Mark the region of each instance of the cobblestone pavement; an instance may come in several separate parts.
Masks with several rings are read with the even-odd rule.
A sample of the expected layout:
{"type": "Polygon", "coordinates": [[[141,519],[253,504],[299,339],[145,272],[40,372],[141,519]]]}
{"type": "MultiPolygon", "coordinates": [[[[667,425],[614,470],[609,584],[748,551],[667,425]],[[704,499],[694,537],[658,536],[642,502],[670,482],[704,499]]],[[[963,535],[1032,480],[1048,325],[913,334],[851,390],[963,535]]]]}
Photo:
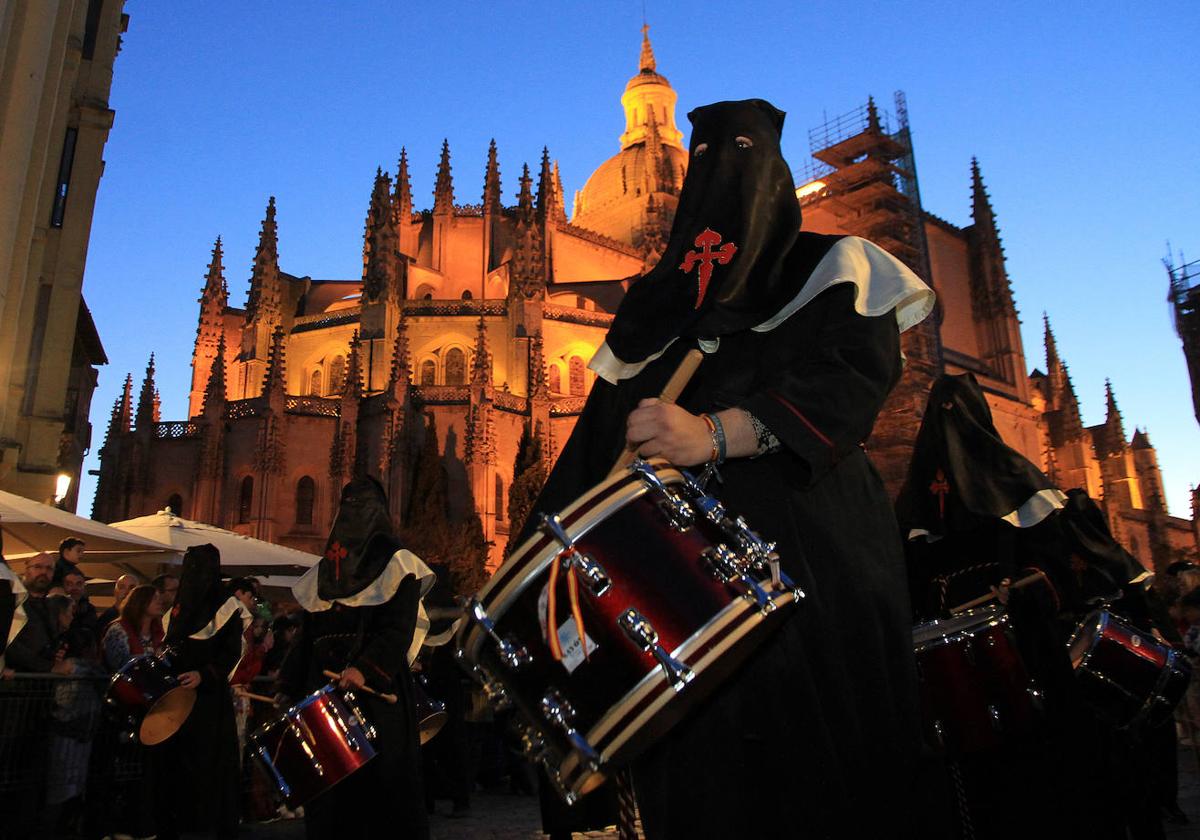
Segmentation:
{"type": "MultiPolygon", "coordinates": [[[[472,797],[472,809],[468,814],[455,818],[449,817],[449,802],[438,802],[438,813],[431,816],[431,840],[542,840],[536,796],[493,793],[479,793],[472,797]]],[[[1200,840],[1200,754],[1182,746],[1179,753],[1179,804],[1191,822],[1185,825],[1165,824],[1167,838],[1174,840],[1200,840]]],[[[298,840],[303,837],[303,824],[298,821],[279,822],[249,827],[242,835],[257,840],[298,840]]],[[[575,840],[617,840],[615,831],[574,834],[575,840]]],[[[856,837],[853,826],[847,826],[846,837],[856,837]]]]}

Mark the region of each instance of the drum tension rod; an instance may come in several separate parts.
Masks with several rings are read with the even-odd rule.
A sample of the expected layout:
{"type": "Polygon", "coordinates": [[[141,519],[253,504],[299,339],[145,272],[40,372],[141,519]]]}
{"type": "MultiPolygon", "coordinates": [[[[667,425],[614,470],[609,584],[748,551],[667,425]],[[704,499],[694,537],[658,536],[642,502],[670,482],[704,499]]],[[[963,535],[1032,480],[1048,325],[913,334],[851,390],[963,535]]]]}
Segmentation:
{"type": "Polygon", "coordinates": [[[471,614],[474,619],[495,641],[499,655],[504,664],[515,670],[530,662],[531,658],[526,648],[501,637],[497,632],[495,624],[477,599],[472,599],[470,606],[471,614]]]}
{"type": "Polygon", "coordinates": [[[578,551],[572,538],[568,535],[557,514],[540,514],[539,529],[556,541],[562,546],[560,554],[564,568],[574,566],[582,577],[593,597],[600,597],[610,589],[611,581],[603,567],[591,557],[585,553],[578,551]]]}
{"type": "Polygon", "coordinates": [[[562,694],[556,689],[552,688],[541,699],[541,709],[544,716],[549,722],[563,731],[571,745],[580,755],[580,759],[593,771],[598,770],[600,765],[600,759],[592,745],[573,726],[575,710],[562,694]]]}
{"type": "Polygon", "coordinates": [[[660,637],[651,623],[634,608],[630,607],[618,619],[618,624],[629,639],[639,646],[643,651],[651,654],[662,668],[666,677],[676,692],[682,691],[695,677],[694,671],[670,655],[660,644],[660,637]]]}

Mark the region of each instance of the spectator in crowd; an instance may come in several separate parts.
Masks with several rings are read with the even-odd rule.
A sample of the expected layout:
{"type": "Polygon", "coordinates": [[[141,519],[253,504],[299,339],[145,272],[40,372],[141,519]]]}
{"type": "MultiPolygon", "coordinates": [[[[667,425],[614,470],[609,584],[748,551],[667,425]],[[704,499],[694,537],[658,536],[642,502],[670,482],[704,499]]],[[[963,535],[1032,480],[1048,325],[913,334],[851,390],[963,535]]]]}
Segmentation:
{"type": "Polygon", "coordinates": [[[153,579],[152,584],[158,593],[164,615],[171,612],[175,604],[179,586],[179,577],[169,574],[161,574],[153,579]]]}
{"type": "Polygon", "coordinates": [[[53,575],[53,584],[60,584],[67,571],[77,568],[84,556],[86,545],[82,539],[69,537],[61,541],[58,552],[58,558],[55,564],[53,575]]]}
{"type": "Polygon", "coordinates": [[[47,595],[51,587],[54,569],[53,555],[43,553],[27,560],[21,581],[28,595],[24,605],[26,624],[11,642],[6,652],[7,666],[19,672],[69,674],[72,666],[64,660],[65,651],[59,649],[61,632],[53,622],[47,608],[47,595]]]}
{"type": "Polygon", "coordinates": [[[123,574],[115,581],[113,595],[114,599],[113,604],[99,615],[99,627],[103,633],[111,623],[119,618],[121,605],[130,592],[141,583],[140,579],[132,574],[123,574]]]}
{"type": "MultiPolygon", "coordinates": [[[[247,725],[252,713],[251,701],[245,693],[252,690],[250,685],[262,672],[265,658],[272,649],[274,641],[271,629],[266,619],[255,613],[254,618],[244,635],[245,643],[241,659],[230,679],[230,684],[234,691],[234,705],[239,747],[239,756],[243,756],[245,751],[247,725]]],[[[233,595],[246,604],[236,590],[233,595]]],[[[254,607],[248,608],[253,612],[254,607]]]]}
{"type": "Polygon", "coordinates": [[[144,654],[157,654],[161,648],[164,633],[161,619],[163,614],[162,603],[155,588],[150,585],[140,585],[133,588],[123,600],[118,620],[110,622],[103,638],[103,649],[105,665],[110,672],[116,672],[133,657],[144,654]]]}
{"type": "Polygon", "coordinates": [[[20,631],[25,622],[25,613],[22,605],[27,596],[24,586],[19,577],[7,563],[3,555],[2,531],[0,531],[0,679],[11,678],[13,671],[6,666],[5,653],[8,645],[20,631]]]}
{"type": "Polygon", "coordinates": [[[96,610],[86,595],[86,581],[79,569],[75,568],[65,572],[62,581],[63,592],[73,603],[73,619],[67,634],[69,648],[68,655],[95,663],[100,662],[100,653],[99,646],[102,629],[96,610]]]}

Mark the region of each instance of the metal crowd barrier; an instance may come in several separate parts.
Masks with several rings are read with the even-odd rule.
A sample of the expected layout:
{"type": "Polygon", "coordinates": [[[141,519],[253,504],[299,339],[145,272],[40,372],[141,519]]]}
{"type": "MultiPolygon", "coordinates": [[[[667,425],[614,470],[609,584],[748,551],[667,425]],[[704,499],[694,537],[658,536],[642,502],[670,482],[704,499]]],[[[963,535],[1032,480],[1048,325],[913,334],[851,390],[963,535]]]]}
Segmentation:
{"type": "MultiPolygon", "coordinates": [[[[83,797],[78,821],[100,831],[86,830],[85,834],[103,836],[107,828],[145,805],[143,785],[147,749],[126,737],[120,724],[106,713],[103,698],[110,679],[105,675],[83,676],[19,673],[9,679],[0,679],[0,816],[0,838],[48,836],[47,820],[55,818],[54,806],[76,795],[83,797]]],[[[243,821],[266,820],[277,816],[271,785],[247,759],[242,772],[243,821]]],[[[251,731],[275,712],[268,707],[252,708],[246,731],[251,731]]],[[[268,691],[267,684],[257,680],[251,690],[268,691]]]]}

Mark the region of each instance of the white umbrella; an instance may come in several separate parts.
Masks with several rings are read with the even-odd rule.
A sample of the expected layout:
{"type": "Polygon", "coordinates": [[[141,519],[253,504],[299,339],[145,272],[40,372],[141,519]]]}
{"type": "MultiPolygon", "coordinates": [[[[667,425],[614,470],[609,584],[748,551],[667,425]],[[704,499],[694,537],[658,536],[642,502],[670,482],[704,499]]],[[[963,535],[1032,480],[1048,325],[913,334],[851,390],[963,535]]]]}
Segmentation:
{"type": "Polygon", "coordinates": [[[154,514],[120,522],[113,523],[112,527],[129,534],[167,544],[177,552],[177,558],[190,546],[211,543],[221,552],[221,568],[227,572],[235,568],[241,573],[285,574],[309,568],[320,560],[318,556],[246,536],[207,524],[184,519],[166,509],[154,514]]]}
{"type": "Polygon", "coordinates": [[[131,533],[8,492],[0,491],[0,528],[3,532],[5,556],[11,559],[26,557],[42,552],[56,552],[61,541],[69,537],[81,538],[86,544],[83,566],[86,574],[113,577],[125,571],[150,569],[171,559],[172,548],[147,535],[131,533]]]}

